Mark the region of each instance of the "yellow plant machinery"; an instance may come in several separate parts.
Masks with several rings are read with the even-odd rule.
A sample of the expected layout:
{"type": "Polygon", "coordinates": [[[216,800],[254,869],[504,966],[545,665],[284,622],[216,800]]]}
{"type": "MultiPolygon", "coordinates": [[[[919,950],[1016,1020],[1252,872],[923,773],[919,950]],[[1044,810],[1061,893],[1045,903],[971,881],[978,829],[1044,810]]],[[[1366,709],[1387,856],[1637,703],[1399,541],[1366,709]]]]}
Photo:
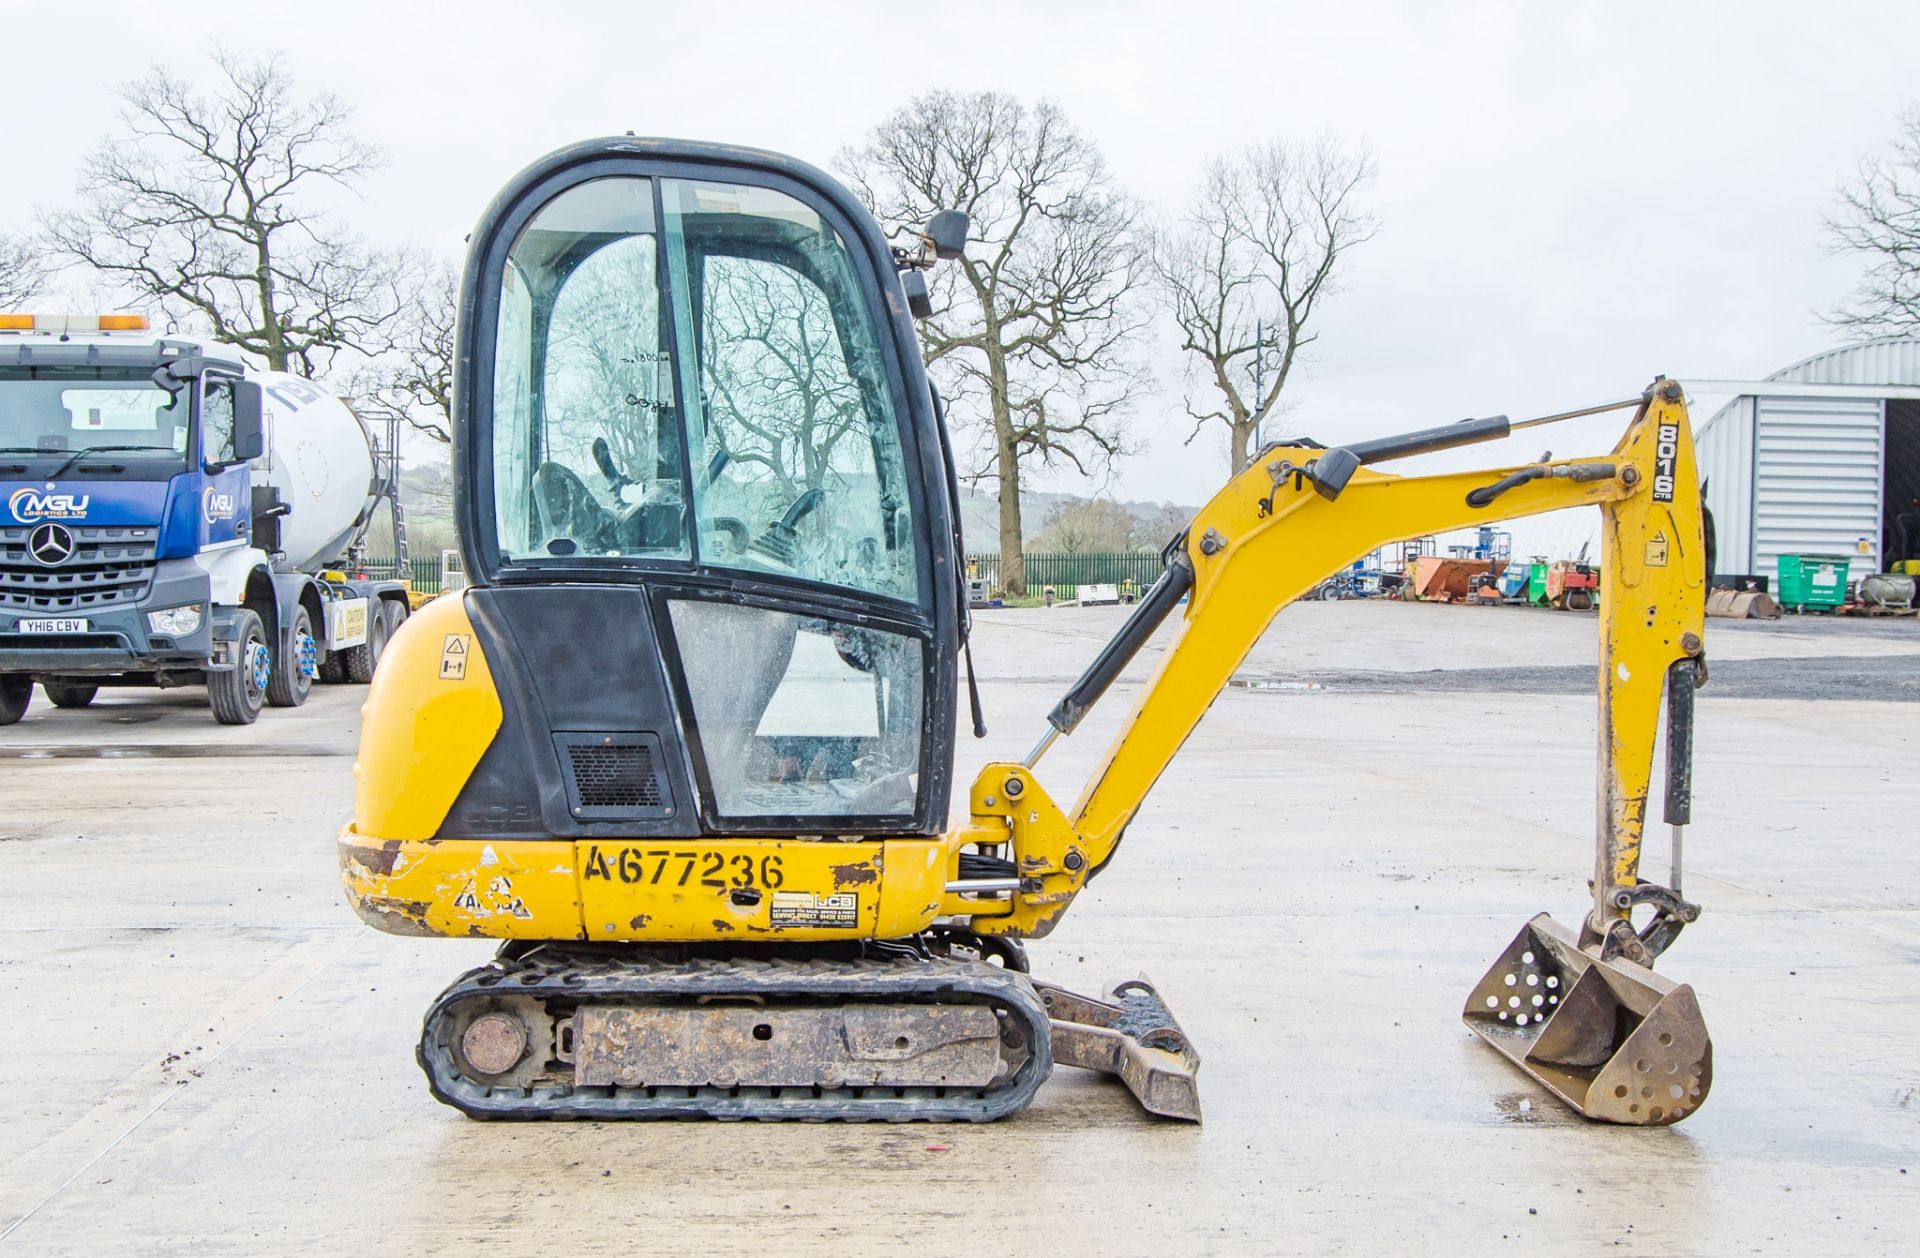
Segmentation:
{"type": "Polygon", "coordinates": [[[964,820],[948,824],[968,604],[952,453],[912,320],[928,312],[931,268],[967,251],[966,215],[943,211],[899,248],[833,179],[790,159],[746,149],[628,138],[589,142],[549,156],[512,181],[476,227],[460,299],[455,427],[456,508],[470,587],[420,608],[388,648],[365,709],[354,817],[339,839],[346,893],[365,921],[393,934],[497,937],[498,958],[452,983],[427,1013],[418,1056],[436,1096],[475,1117],[714,1117],[989,1120],[1021,1109],[1057,1062],[1117,1073],[1151,1112],[1197,1120],[1196,1052],[1150,984],[1136,980],[1091,999],[1030,977],[1020,940],[1045,936],[1112,857],[1153,784],[1278,611],[1335,570],[1392,541],[1583,504],[1602,511],[1597,842],[1592,904],[1576,927],[1534,917],[1467,999],[1466,1022],[1512,1061],[1590,1119],[1668,1124],[1697,1109],[1710,1085],[1710,1046],[1693,994],[1650,968],[1696,911],[1678,889],[1695,687],[1704,682],[1703,603],[1708,577],[1698,480],[1682,388],[1666,378],[1611,408],[1632,413],[1617,447],[1591,458],[1429,476],[1392,476],[1368,465],[1504,435],[1519,425],[1497,416],[1334,449],[1272,446],[1216,494],[1165,551],[1165,572],[1055,710],[1025,760],[987,765],[965,789],[964,820]],[[1171,618],[1175,632],[1091,778],[1066,805],[1037,771],[1050,742],[1074,728],[1152,634],[1171,618]],[[1676,844],[1671,888],[1638,877],[1662,703],[1669,727],[1665,806],[1676,844]]]}

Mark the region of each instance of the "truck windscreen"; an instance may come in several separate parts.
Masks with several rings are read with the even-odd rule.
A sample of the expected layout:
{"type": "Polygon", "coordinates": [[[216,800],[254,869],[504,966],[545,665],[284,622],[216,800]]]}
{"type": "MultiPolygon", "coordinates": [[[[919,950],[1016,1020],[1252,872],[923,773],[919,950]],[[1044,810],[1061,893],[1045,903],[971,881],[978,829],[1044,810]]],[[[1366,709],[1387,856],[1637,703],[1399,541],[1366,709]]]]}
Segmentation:
{"type": "Polygon", "coordinates": [[[185,457],[190,433],[188,392],[171,393],[154,385],[147,370],[63,366],[0,368],[0,449],[9,454],[69,455],[93,447],[110,447],[117,453],[138,455],[144,447],[158,454],[185,457]]]}

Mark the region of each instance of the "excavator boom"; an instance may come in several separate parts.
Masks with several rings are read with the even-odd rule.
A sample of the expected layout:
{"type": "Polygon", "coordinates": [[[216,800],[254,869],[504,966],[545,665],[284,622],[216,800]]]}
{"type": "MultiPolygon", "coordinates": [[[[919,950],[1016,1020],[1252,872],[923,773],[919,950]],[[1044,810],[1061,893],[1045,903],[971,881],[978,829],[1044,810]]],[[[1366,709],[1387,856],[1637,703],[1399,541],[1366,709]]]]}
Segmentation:
{"type": "MultiPolygon", "coordinates": [[[[1699,1105],[1711,1080],[1711,1048],[1692,992],[1649,972],[1653,961],[1700,911],[1679,896],[1680,829],[1688,822],[1693,691],[1705,681],[1704,602],[1708,578],[1701,504],[1683,392],[1665,378],[1649,387],[1618,446],[1605,458],[1407,478],[1359,469],[1340,451],[1272,448],[1197,514],[1159,585],[1050,716],[1050,730],[1023,764],[990,764],[976,781],[974,826],[981,845],[1007,832],[1025,885],[998,911],[971,919],[982,934],[1044,935],[1113,852],[1150,788],[1277,613],[1333,572],[1390,541],[1576,506],[1597,506],[1603,517],[1598,678],[1599,757],[1593,901],[1576,934],[1543,915],[1531,922],[1468,999],[1466,1023],[1529,1074],[1588,1117],[1638,1125],[1677,1121],[1699,1105]],[[1184,610],[1154,672],[1073,806],[1058,811],[1029,776],[1056,735],[1070,733],[1126,662],[1183,601],[1184,610]],[[1638,869],[1664,696],[1669,738],[1666,815],[1674,830],[1673,888],[1645,882],[1638,869]],[[1652,1079],[1618,1081],[1629,1060],[1662,1073],[1657,1104],[1652,1079]],[[1341,484],[1329,488],[1320,464],[1340,467],[1341,484]],[[1647,925],[1636,931],[1631,916],[1644,906],[1647,925]]],[[[1479,426],[1414,434],[1387,448],[1399,455],[1505,434],[1504,421],[1471,421],[1479,426]]]]}

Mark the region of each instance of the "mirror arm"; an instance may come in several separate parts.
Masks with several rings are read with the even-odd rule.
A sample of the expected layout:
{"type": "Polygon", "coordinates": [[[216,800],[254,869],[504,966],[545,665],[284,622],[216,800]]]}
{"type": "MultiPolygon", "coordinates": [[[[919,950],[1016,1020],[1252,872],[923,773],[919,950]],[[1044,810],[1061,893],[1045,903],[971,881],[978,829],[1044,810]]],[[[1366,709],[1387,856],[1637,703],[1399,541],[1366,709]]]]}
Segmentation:
{"type": "Polygon", "coordinates": [[[897,270],[904,271],[929,269],[940,261],[956,259],[963,257],[970,221],[965,211],[948,209],[936,212],[922,229],[915,233],[917,244],[915,248],[909,249],[893,246],[891,252],[897,270]]]}

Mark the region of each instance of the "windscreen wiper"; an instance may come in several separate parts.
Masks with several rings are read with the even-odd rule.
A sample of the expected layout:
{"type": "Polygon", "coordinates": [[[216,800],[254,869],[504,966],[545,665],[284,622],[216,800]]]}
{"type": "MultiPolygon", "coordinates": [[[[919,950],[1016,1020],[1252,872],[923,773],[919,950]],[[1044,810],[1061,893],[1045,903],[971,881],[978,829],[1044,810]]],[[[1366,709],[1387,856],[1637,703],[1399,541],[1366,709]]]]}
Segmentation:
{"type": "MultiPolygon", "coordinates": [[[[20,454],[43,455],[56,454],[64,452],[57,450],[47,450],[40,447],[17,447],[0,447],[0,454],[20,454]]],[[[25,472],[27,465],[23,463],[7,465],[7,469],[11,472],[25,472]]]]}
{"type": "Polygon", "coordinates": [[[45,478],[49,480],[56,479],[82,458],[91,454],[116,451],[147,451],[155,453],[173,453],[169,448],[135,444],[109,444],[86,447],[74,452],[45,478]]]}

